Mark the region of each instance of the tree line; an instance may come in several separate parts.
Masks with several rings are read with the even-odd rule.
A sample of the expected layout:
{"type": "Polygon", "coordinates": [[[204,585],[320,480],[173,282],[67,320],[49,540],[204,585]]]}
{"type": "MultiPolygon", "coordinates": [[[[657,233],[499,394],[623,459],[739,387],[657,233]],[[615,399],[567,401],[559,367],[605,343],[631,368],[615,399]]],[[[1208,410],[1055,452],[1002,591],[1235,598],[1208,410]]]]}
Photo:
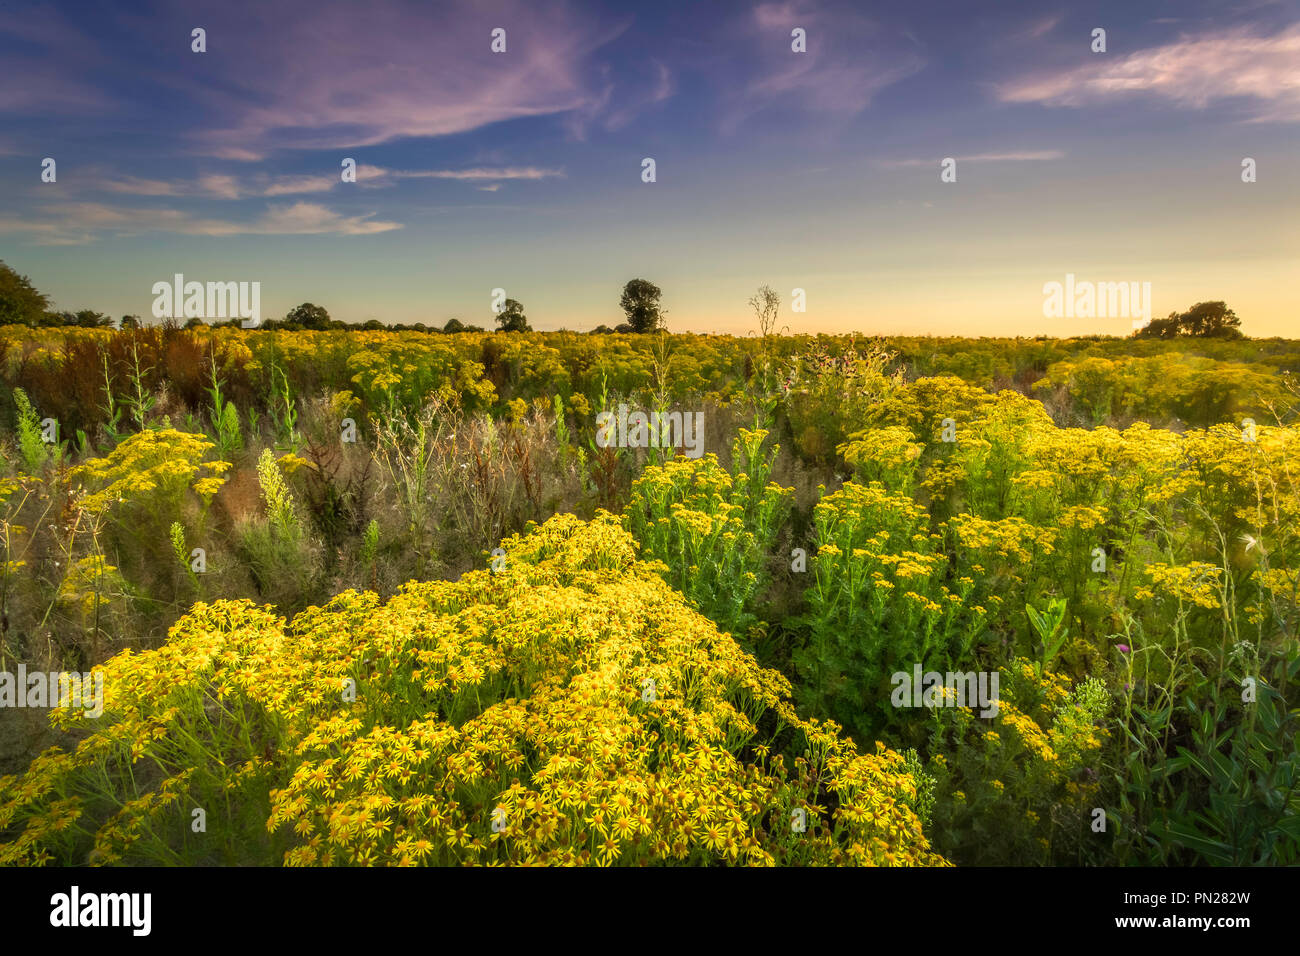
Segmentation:
{"type": "MultiPolygon", "coordinates": [[[[137,328],[145,324],[139,315],[125,315],[116,321],[109,315],[89,309],[75,311],[51,311],[49,297],[39,291],[27,278],[0,260],[0,325],[25,325],[30,327],[137,328]]],[[[392,324],[373,319],[357,325],[333,319],[324,307],[308,302],[294,307],[281,319],[267,319],[258,328],[269,329],[326,331],[334,330],[412,331],[434,333],[485,332],[484,327],[465,323],[453,317],[440,327],[420,322],[408,324],[392,324]]],[[[662,291],[647,279],[633,279],[625,284],[619,304],[627,319],[614,328],[600,324],[591,333],[645,333],[663,329],[666,311],[660,305],[662,291]]],[[[494,316],[498,332],[532,331],[523,304],[508,297],[494,316]]],[[[208,323],[199,318],[191,318],[185,324],[186,329],[207,325],[239,327],[240,318],[208,323]]]]}
{"type": "MultiPolygon", "coordinates": [[[[115,323],[111,316],[89,309],[75,311],[51,311],[49,298],[34,287],[30,280],[0,260],[0,325],[26,325],[30,327],[137,328],[144,323],[138,315],[124,315],[115,323]]],[[[1133,334],[1135,338],[1170,338],[1189,337],[1234,339],[1243,337],[1238,316],[1221,300],[1197,303],[1185,312],[1172,312],[1166,318],[1153,320],[1133,334]]],[[[451,317],[441,328],[424,323],[390,324],[373,319],[358,325],[332,319],[325,307],[308,302],[291,309],[282,319],[267,319],[258,327],[268,329],[329,331],[338,330],[409,331],[432,333],[485,332],[484,328],[451,317]]],[[[627,321],[612,327],[602,324],[591,330],[591,334],[631,333],[640,335],[664,329],[666,311],[661,307],[662,289],[648,280],[637,278],[626,282],[618,304],[627,321]]],[[[499,332],[532,332],[523,304],[508,297],[493,317],[499,332]]],[[[751,302],[766,335],[772,331],[779,297],[766,286],[751,302]]],[[[240,319],[209,323],[196,317],[185,322],[186,329],[206,325],[240,326],[240,319]]]]}

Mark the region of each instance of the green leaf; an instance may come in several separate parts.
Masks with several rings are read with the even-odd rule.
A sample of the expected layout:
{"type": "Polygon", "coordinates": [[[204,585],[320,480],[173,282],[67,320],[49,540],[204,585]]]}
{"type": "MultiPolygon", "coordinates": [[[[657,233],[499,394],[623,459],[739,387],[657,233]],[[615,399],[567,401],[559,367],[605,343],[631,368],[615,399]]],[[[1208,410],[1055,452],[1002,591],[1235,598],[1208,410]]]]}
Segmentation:
{"type": "Polygon", "coordinates": [[[1234,854],[1231,846],[1204,834],[1189,823],[1180,821],[1180,822],[1152,828],[1165,839],[1170,839],[1179,845],[1197,852],[1208,860],[1226,864],[1234,863],[1234,854]]]}
{"type": "Polygon", "coordinates": [[[1177,751],[1190,765],[1194,767],[1208,780],[1214,780],[1213,773],[1209,766],[1202,761],[1200,757],[1194,754],[1186,748],[1182,746],[1178,746],[1177,751]]]}

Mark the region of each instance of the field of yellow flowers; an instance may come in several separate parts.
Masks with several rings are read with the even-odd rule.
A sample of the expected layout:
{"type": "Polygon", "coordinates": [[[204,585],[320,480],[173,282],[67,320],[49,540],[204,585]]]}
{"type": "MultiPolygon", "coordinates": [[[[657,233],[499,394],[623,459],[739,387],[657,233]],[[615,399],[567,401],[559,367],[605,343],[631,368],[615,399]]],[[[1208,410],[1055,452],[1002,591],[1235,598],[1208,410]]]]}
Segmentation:
{"type": "Polygon", "coordinates": [[[0,680],[0,864],[589,865],[1259,865],[1300,863],[1300,640],[1300,390],[1289,372],[1300,349],[1286,340],[1182,343],[1132,340],[866,340],[842,338],[250,331],[236,329],[32,330],[0,329],[0,674],[73,672],[102,677],[102,711],[21,700],[27,689],[0,680]],[[703,413],[705,454],[598,443],[595,416],[618,406],[703,413]],[[995,690],[993,701],[897,690],[911,674],[966,675],[995,690]]]}

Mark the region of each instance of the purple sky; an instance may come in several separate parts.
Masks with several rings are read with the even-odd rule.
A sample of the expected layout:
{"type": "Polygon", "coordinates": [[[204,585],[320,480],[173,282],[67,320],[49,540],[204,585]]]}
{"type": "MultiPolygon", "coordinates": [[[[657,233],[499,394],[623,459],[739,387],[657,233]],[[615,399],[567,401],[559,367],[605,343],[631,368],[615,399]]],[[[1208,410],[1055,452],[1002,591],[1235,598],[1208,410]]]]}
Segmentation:
{"type": "Polygon", "coordinates": [[[1045,282],[1150,282],[1153,315],[1225,298],[1252,335],[1300,335],[1295,284],[1300,248],[1296,163],[1300,117],[1300,13],[1294,3],[1114,2],[1079,7],[1062,3],[429,3],[219,2],[184,5],[5,2],[0,20],[0,256],[65,308],[149,315],[152,284],[180,272],[193,279],[261,281],[265,316],[311,300],[345,321],[489,322],[494,287],[523,302],[534,328],[586,328],[619,321],[618,291],[633,276],[660,284],[672,329],[746,332],[754,326],[745,301],[764,282],[783,295],[782,325],[794,330],[983,334],[1128,334],[1128,318],[1044,316],[1045,282]],[[940,181],[943,158],[956,159],[957,182],[940,181]],[[358,182],[341,182],[343,159],[357,161],[358,182]],[[806,291],[807,312],[789,311],[793,289],[806,291]],[[43,158],[56,159],[57,181],[41,182],[43,158]],[[1242,161],[1256,160],[1257,182],[1242,183],[1242,161]],[[206,53],[192,51],[193,28],[206,30],[206,53]],[[491,51],[493,29],[506,30],[506,52],[491,51]],[[641,181],[645,157],[656,160],[656,182],[641,181]],[[1094,28],[1106,30],[1106,52],[1092,52],[1094,28]],[[792,50],[794,29],[806,32],[806,53],[792,50]]]}

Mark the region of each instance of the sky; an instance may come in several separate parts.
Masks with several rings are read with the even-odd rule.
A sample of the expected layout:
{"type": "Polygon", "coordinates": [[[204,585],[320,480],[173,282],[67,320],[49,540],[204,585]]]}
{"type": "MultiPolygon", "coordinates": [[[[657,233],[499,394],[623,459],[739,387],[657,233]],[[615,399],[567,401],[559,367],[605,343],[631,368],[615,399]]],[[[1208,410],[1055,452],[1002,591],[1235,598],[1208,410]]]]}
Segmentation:
{"type": "Polygon", "coordinates": [[[151,316],[156,281],[260,281],[263,318],[310,300],[344,321],[492,324],[493,289],[521,302],[533,328],[582,330],[623,321],[618,295],[632,277],[659,285],[670,330],[746,334],[758,327],[747,300],[764,284],[781,294],[780,330],[943,335],[1128,335],[1133,316],[1045,315],[1046,283],[1148,282],[1153,317],[1221,298],[1238,313],[1248,336],[1300,335],[1300,2],[1184,0],[1101,2],[669,2],[649,3],[230,0],[179,4],[0,1],[0,258],[32,281],[58,308],[151,316]],[[942,181],[942,160],[955,159],[955,181],[942,181]],[[356,182],[343,182],[345,159],[356,161],[356,182]],[[55,160],[54,182],[42,181],[44,159],[55,160]],[[1254,159],[1255,182],[1242,182],[1245,159],[1254,159]],[[803,289],[806,311],[792,311],[795,289],[803,289]]]}

